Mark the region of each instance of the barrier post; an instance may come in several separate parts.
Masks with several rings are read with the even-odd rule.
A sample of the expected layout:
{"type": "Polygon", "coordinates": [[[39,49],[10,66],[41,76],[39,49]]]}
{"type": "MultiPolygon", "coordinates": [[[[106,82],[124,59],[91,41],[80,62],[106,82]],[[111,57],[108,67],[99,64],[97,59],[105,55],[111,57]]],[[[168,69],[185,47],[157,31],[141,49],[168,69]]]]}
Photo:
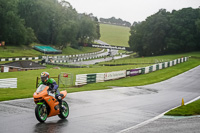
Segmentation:
{"type": "Polygon", "coordinates": [[[36,79],[36,88],[38,88],[38,76],[36,79]]]}

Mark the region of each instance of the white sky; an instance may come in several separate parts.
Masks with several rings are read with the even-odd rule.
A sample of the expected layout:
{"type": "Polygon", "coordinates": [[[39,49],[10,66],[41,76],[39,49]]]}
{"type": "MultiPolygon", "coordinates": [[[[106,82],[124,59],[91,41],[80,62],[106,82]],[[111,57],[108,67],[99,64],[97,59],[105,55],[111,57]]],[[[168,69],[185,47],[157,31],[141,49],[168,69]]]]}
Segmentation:
{"type": "Polygon", "coordinates": [[[171,12],[173,9],[178,10],[184,8],[190,7],[195,8],[199,8],[200,6],[200,0],[65,0],[69,2],[70,2],[72,6],[76,9],[78,13],[88,13],[86,14],[92,13],[93,15],[98,17],[98,19],[102,17],[103,18],[109,18],[114,16],[116,18],[120,18],[124,20],[128,21],[131,23],[140,21],[144,21],[147,17],[159,11],[159,9],[163,8],[171,12]]]}

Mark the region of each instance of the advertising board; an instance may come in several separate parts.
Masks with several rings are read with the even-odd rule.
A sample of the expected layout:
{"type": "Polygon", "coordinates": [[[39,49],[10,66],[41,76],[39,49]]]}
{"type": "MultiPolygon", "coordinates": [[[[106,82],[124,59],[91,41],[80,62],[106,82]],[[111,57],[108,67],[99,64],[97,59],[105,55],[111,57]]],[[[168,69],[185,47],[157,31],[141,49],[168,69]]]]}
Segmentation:
{"type": "Polygon", "coordinates": [[[122,70],[124,71],[118,71],[105,73],[105,74],[104,77],[105,75],[105,80],[110,80],[117,79],[121,78],[126,77],[126,70],[122,70]]]}
{"type": "Polygon", "coordinates": [[[141,74],[141,69],[130,69],[132,70],[127,70],[127,74],[126,72],[127,76],[135,76],[141,74]]]}

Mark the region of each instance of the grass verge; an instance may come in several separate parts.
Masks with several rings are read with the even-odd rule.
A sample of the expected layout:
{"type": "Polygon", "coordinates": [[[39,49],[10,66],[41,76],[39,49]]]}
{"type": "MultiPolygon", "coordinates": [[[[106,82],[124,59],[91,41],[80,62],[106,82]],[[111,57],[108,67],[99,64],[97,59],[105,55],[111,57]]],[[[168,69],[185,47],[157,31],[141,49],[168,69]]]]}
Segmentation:
{"type": "Polygon", "coordinates": [[[62,54],[67,55],[71,55],[80,54],[89,53],[101,51],[103,49],[98,48],[86,47],[81,47],[78,49],[74,49],[70,47],[65,47],[67,48],[63,49],[62,53],[63,52],[62,54]]]}
{"type": "Polygon", "coordinates": [[[196,115],[200,115],[200,100],[198,100],[196,101],[191,103],[187,105],[181,106],[170,111],[165,114],[165,115],[176,116],[187,116],[196,115]]]}
{"type": "Polygon", "coordinates": [[[129,47],[128,42],[130,34],[130,32],[129,34],[130,28],[121,26],[114,25],[104,24],[100,24],[100,29],[101,35],[100,40],[101,40],[111,45],[120,46],[129,47]]]}
{"type": "MultiPolygon", "coordinates": [[[[33,49],[32,48],[31,46],[6,46],[6,48],[0,47],[0,58],[17,57],[25,57],[23,56],[30,57],[36,57],[41,55],[45,55],[44,54],[33,49]]],[[[61,55],[73,55],[78,54],[89,53],[96,52],[102,50],[99,48],[83,47],[82,47],[79,49],[74,49],[70,47],[65,47],[67,48],[63,49],[63,54],[61,55]]]]}
{"type": "MultiPolygon", "coordinates": [[[[28,71],[18,72],[0,73],[0,77],[3,79],[4,78],[17,78],[18,80],[18,87],[13,89],[9,88],[3,89],[2,88],[0,92],[1,98],[0,96],[0,101],[15,99],[32,97],[33,94],[36,89],[36,77],[40,75],[40,73],[44,71],[48,71],[49,72],[51,77],[57,77],[60,72],[73,73],[74,75],[79,74],[95,73],[108,72],[122,70],[126,70],[135,68],[140,66],[132,65],[126,65],[122,66],[95,66],[91,68],[70,68],[52,69],[51,65],[48,68],[44,69],[28,71]]],[[[90,84],[80,87],[71,87],[66,89],[69,93],[81,91],[99,90],[102,89],[110,89],[109,85],[110,86],[137,86],[155,83],[158,82],[165,80],[177,75],[193,68],[199,65],[200,65],[200,52],[195,52],[197,53],[191,53],[181,54],[184,56],[190,55],[193,57],[189,59],[189,61],[179,64],[176,65],[172,67],[160,70],[147,74],[137,76],[129,77],[117,80],[102,82],[104,83],[96,83],[90,84]],[[194,55],[197,58],[193,58],[194,55]]],[[[181,55],[173,55],[173,57],[178,57],[181,55]]]]}
{"type": "Polygon", "coordinates": [[[107,81],[106,82],[89,84],[85,85],[81,87],[72,88],[68,88],[68,92],[74,92],[83,91],[88,90],[86,91],[93,90],[109,89],[111,88],[110,86],[128,87],[133,86],[138,86],[150,84],[162,81],[170,78],[182,73],[191,69],[199,65],[200,65],[200,60],[194,59],[191,58],[190,61],[179,64],[176,65],[165,69],[160,70],[150,73],[147,74],[130,77],[125,78],[117,80],[107,81]]]}

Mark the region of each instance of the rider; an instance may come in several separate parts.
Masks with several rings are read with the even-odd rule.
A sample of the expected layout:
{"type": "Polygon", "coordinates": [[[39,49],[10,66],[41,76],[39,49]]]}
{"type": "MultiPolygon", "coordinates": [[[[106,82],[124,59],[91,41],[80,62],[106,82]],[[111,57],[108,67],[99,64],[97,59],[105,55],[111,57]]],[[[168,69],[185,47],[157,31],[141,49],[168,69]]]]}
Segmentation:
{"type": "Polygon", "coordinates": [[[58,87],[58,86],[55,80],[51,78],[49,78],[49,73],[47,72],[42,72],[41,75],[41,83],[40,81],[39,85],[43,84],[49,86],[49,87],[52,93],[53,92],[54,93],[55,91],[55,98],[58,100],[59,104],[60,109],[62,107],[62,109],[65,109],[64,106],[62,106],[62,95],[61,95],[59,90],[58,87]]]}

